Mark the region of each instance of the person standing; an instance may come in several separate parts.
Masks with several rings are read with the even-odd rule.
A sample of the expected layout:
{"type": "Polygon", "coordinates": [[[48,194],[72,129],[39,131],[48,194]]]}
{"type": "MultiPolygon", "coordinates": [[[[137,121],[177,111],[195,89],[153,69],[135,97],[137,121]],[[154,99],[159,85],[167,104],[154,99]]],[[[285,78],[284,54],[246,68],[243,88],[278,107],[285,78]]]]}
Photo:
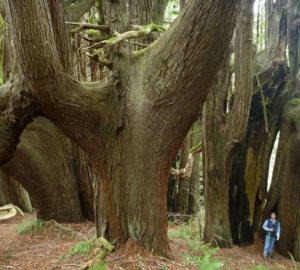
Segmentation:
{"type": "Polygon", "coordinates": [[[267,257],[268,256],[272,254],[274,246],[276,239],[278,242],[280,235],[280,222],[277,220],[275,211],[270,213],[270,218],[266,219],[263,225],[263,229],[265,232],[265,241],[263,253],[264,258],[266,259],[267,257]]]}

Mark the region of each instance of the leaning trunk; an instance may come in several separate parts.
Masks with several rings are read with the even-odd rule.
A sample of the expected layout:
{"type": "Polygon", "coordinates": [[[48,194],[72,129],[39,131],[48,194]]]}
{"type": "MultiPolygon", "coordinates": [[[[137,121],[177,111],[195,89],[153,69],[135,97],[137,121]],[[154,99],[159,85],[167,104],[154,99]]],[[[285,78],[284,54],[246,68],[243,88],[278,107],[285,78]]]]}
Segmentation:
{"type": "Polygon", "coordinates": [[[241,143],[244,137],[247,122],[250,109],[252,91],[253,61],[252,27],[253,11],[253,0],[242,1],[242,8],[237,22],[235,40],[235,89],[232,107],[227,105],[230,81],[229,60],[230,56],[227,56],[227,61],[224,62],[206,103],[204,119],[204,162],[205,166],[204,170],[205,186],[205,213],[206,215],[204,237],[206,241],[222,247],[231,247],[233,243],[230,228],[229,203],[229,180],[231,173],[231,168],[241,143]]]}
{"type": "MultiPolygon", "coordinates": [[[[80,222],[85,215],[82,210],[77,180],[72,170],[70,159],[70,142],[49,122],[44,119],[39,119],[30,125],[22,135],[20,144],[12,160],[3,166],[3,170],[9,175],[13,177],[24,186],[29,193],[37,213],[37,217],[45,220],[54,219],[59,221],[74,222],[80,222]]],[[[92,201],[93,197],[93,193],[86,195],[86,199],[92,201]]],[[[92,215],[88,214],[89,218],[92,215]]]]}

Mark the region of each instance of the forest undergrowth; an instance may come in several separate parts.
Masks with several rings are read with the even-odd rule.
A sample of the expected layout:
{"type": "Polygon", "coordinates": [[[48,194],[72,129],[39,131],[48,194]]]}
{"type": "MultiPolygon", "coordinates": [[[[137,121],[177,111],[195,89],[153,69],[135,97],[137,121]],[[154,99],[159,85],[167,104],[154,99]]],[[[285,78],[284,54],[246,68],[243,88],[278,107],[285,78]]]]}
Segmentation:
{"type": "Polygon", "coordinates": [[[0,252],[0,269],[47,269],[51,270],[68,269],[78,270],[82,269],[99,270],[109,269],[122,270],[154,269],[171,270],[183,269],[200,270],[210,270],[223,269],[234,270],[243,269],[247,270],[284,269],[300,269],[300,265],[287,258],[278,255],[275,259],[270,259],[265,263],[261,255],[263,241],[257,237],[254,245],[246,247],[235,247],[231,249],[221,249],[207,245],[201,241],[199,232],[200,228],[198,219],[193,219],[187,222],[181,222],[180,220],[170,221],[168,235],[172,252],[175,260],[171,260],[156,256],[150,252],[136,246],[131,240],[124,246],[115,248],[113,243],[109,243],[104,239],[95,237],[94,223],[89,222],[78,224],[61,224],[54,221],[45,222],[40,220],[36,220],[35,216],[26,214],[25,217],[16,216],[10,220],[0,223],[0,237],[1,241],[0,252]]]}

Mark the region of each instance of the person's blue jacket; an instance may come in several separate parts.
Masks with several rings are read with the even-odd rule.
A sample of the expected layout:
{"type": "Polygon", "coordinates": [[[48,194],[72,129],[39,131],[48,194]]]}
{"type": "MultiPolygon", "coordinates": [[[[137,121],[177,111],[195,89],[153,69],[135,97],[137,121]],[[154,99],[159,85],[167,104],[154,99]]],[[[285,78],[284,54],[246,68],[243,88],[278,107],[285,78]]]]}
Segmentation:
{"type": "Polygon", "coordinates": [[[281,230],[280,226],[280,222],[276,219],[274,225],[271,219],[270,217],[269,219],[265,220],[265,221],[263,225],[263,229],[267,232],[274,232],[274,236],[276,235],[278,241],[279,239],[281,230]]]}

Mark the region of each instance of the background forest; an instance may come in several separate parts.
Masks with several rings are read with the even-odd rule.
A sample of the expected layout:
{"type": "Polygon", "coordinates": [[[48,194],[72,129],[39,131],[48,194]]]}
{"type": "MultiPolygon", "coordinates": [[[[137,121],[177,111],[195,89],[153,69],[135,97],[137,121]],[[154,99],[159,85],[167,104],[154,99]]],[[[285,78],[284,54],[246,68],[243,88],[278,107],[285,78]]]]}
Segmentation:
{"type": "Polygon", "coordinates": [[[300,0],[123,0],[1,0],[0,5],[0,207],[0,259],[0,269],[278,269],[300,269],[300,93],[299,77],[300,59],[300,0]],[[263,239],[262,222],[275,210],[281,223],[281,236],[276,245],[277,257],[266,262],[262,259],[263,239]]]}

